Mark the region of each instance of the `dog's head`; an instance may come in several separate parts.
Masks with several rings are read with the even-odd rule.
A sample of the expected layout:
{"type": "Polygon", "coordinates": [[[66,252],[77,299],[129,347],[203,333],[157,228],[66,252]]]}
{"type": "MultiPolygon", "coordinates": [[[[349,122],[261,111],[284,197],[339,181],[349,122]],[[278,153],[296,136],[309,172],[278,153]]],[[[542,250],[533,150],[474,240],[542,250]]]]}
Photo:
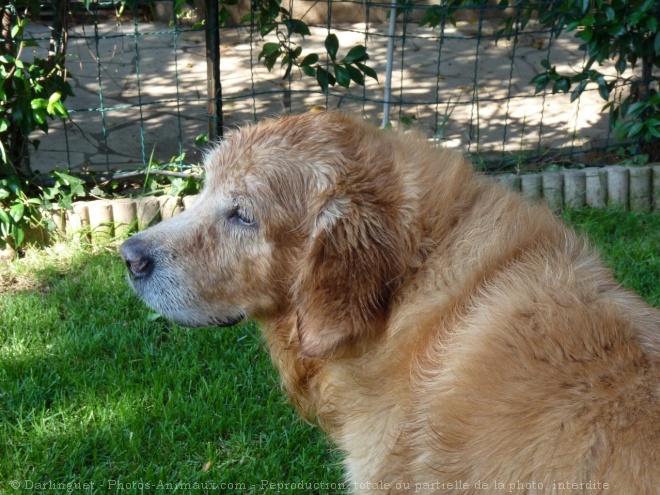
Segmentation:
{"type": "Polygon", "coordinates": [[[119,250],[128,268],[132,286],[148,305],[184,326],[230,326],[245,318],[270,319],[295,314],[301,354],[311,357],[326,356],[343,344],[376,338],[387,316],[389,303],[414,250],[412,201],[402,183],[405,179],[397,168],[397,150],[384,132],[350,117],[329,113],[288,117],[264,122],[232,133],[206,156],[206,185],[193,206],[174,218],[133,236],[119,250]]]}

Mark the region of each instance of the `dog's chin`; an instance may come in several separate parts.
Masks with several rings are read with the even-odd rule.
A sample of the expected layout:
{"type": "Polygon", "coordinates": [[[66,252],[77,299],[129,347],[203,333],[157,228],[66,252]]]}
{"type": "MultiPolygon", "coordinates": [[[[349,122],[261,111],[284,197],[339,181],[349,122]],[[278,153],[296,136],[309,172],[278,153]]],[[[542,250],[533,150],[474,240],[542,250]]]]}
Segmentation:
{"type": "Polygon", "coordinates": [[[203,315],[196,315],[186,311],[179,312],[167,310],[160,310],[156,308],[163,316],[179,325],[190,328],[196,328],[213,326],[218,327],[231,327],[241,322],[246,319],[246,315],[242,312],[237,310],[229,314],[224,314],[219,316],[203,315]]]}
{"type": "Polygon", "coordinates": [[[221,308],[215,311],[209,307],[181,306],[177,303],[181,297],[163,297],[173,295],[169,293],[160,293],[156,295],[150,290],[151,286],[135,280],[130,280],[131,286],[140,299],[148,306],[169,320],[181,326],[193,328],[216,326],[217,327],[230,327],[239,323],[247,318],[246,313],[238,308],[231,306],[221,308]]]}
{"type": "Polygon", "coordinates": [[[245,320],[246,318],[245,314],[241,313],[236,315],[214,319],[213,326],[224,327],[231,327],[236,325],[245,320]]]}

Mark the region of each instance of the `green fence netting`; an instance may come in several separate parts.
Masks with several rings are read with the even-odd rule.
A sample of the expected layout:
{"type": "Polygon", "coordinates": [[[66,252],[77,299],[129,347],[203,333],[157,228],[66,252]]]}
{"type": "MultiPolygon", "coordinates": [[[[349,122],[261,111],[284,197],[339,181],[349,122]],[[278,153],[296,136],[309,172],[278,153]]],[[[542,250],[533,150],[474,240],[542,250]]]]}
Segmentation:
{"type": "MultiPolygon", "coordinates": [[[[295,70],[285,78],[278,62],[270,72],[259,59],[265,43],[273,42],[273,33],[262,36],[256,22],[245,17],[258,3],[241,0],[218,11],[218,4],[200,0],[174,15],[181,2],[135,3],[131,7],[114,1],[69,5],[67,71],[75,95],[66,100],[70,118],[52,123],[47,136],[37,130],[32,137],[41,141],[38,150],[31,150],[31,169],[47,172],[56,168],[81,172],[139,169],[160,164],[176,164],[181,168],[201,161],[200,136],[219,134],[240,124],[290,112],[300,113],[321,107],[359,113],[379,124],[383,116],[384,93],[388,40],[394,37],[389,126],[413,126],[446,145],[469,152],[494,167],[563,161],[602,160],[604,154],[596,152],[614,141],[596,88],[586,90],[580,99],[571,103],[570,96],[545,90],[537,93],[531,80],[541,69],[542,59],[579,70],[586,61],[577,41],[569,35],[556,36],[557,26],[532,20],[508,39],[497,37],[499,22],[508,12],[494,5],[458,8],[452,23],[445,9],[437,27],[419,26],[431,4],[400,2],[392,36],[388,33],[390,3],[337,1],[285,0],[281,5],[309,25],[309,36],[292,35],[285,42],[300,45],[305,53],[318,52],[326,65],[324,42],[329,33],[337,34],[340,54],[357,44],[366,45],[370,58],[367,64],[377,72],[379,81],[366,77],[364,86],[332,87],[323,92],[315,80],[295,70]]],[[[34,52],[47,50],[52,19],[46,4],[26,29],[38,46],[34,52]]],[[[557,2],[548,2],[548,9],[556,8],[557,2]]],[[[604,68],[614,78],[617,71],[604,68]]]]}

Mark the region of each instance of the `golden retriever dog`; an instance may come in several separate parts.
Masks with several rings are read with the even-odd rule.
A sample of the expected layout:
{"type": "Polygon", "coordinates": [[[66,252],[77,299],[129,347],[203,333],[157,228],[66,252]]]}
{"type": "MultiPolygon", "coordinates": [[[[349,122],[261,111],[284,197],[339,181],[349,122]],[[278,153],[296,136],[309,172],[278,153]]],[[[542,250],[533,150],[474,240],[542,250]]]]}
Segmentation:
{"type": "Polygon", "coordinates": [[[527,203],[517,195],[473,172],[470,163],[456,152],[430,146],[422,137],[378,129],[354,117],[325,112],[268,120],[233,132],[207,155],[205,188],[190,210],[130,238],[120,249],[135,290],[149,306],[184,326],[229,326],[247,318],[256,319],[288,395],[304,417],[317,422],[345,454],[346,483],[352,493],[516,494],[660,494],[660,312],[620,286],[585,241],[555,218],[545,206],[527,203]]]}

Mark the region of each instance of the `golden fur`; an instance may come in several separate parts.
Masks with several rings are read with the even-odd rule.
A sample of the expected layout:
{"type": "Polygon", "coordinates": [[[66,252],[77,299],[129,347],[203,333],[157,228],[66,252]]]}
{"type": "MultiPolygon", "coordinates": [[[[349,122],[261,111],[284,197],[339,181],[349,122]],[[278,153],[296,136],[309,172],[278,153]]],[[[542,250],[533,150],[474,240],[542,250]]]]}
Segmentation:
{"type": "Polygon", "coordinates": [[[229,325],[246,316],[261,321],[264,337],[290,398],[306,418],[314,418],[346,454],[345,466],[348,485],[355,493],[530,494],[660,494],[660,313],[618,285],[593,250],[542,206],[526,204],[521,198],[473,172],[471,165],[457,153],[432,147],[419,137],[382,131],[355,118],[332,112],[274,119],[233,132],[206,157],[207,185],[191,209],[130,239],[120,250],[133,276],[132,284],[146,302],[182,325],[229,325]]]}

